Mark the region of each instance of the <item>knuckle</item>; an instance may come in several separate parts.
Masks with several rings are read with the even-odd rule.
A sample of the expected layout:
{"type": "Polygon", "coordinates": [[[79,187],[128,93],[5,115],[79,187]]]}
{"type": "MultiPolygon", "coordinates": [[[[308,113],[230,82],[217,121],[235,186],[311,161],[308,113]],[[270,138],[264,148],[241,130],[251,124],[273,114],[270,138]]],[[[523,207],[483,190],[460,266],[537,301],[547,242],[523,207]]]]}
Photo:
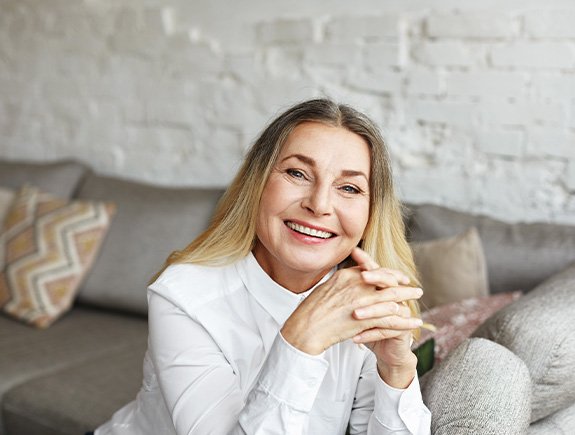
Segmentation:
{"type": "Polygon", "coordinates": [[[391,288],[386,289],[387,296],[392,298],[394,300],[398,299],[398,292],[396,288],[391,287],[391,288]]]}

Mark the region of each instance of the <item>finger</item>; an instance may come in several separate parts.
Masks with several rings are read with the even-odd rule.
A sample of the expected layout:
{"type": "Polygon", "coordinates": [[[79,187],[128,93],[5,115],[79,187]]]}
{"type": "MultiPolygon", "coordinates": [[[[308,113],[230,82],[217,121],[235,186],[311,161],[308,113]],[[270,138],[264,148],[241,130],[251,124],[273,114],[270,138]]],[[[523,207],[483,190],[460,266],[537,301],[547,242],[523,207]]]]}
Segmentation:
{"type": "MultiPolygon", "coordinates": [[[[399,337],[407,333],[404,331],[400,331],[385,329],[377,328],[374,328],[363,331],[352,338],[354,342],[359,344],[364,343],[376,342],[382,340],[399,337]]],[[[406,343],[409,343],[409,340],[406,340],[406,343]]]]}
{"type": "Polygon", "coordinates": [[[384,302],[364,307],[355,309],[353,312],[354,317],[359,320],[361,319],[378,318],[391,315],[399,314],[400,310],[400,305],[394,302],[384,302]]]}
{"type": "Polygon", "coordinates": [[[405,318],[400,316],[394,315],[381,317],[377,319],[373,319],[372,322],[371,328],[386,329],[404,331],[412,330],[420,327],[423,323],[421,319],[413,317],[409,317],[405,318]]]}
{"type": "Polygon", "coordinates": [[[379,265],[373,260],[369,254],[358,247],[357,247],[352,250],[351,255],[353,259],[358,265],[361,269],[366,271],[379,268],[379,265]]]}
{"type": "Polygon", "coordinates": [[[398,310],[397,315],[406,318],[411,317],[413,314],[410,308],[405,304],[400,303],[399,305],[398,303],[398,310]]]}
{"type": "Polygon", "coordinates": [[[362,308],[365,306],[376,303],[389,302],[393,302],[402,303],[410,300],[419,299],[423,293],[422,288],[398,286],[396,287],[387,287],[379,289],[376,291],[372,291],[367,294],[360,300],[358,300],[358,308],[362,308]]]}
{"type": "Polygon", "coordinates": [[[368,271],[361,271],[362,277],[367,283],[378,285],[381,281],[381,286],[396,286],[400,284],[409,284],[410,281],[408,276],[399,271],[391,269],[383,268],[376,269],[372,269],[368,271]]]}

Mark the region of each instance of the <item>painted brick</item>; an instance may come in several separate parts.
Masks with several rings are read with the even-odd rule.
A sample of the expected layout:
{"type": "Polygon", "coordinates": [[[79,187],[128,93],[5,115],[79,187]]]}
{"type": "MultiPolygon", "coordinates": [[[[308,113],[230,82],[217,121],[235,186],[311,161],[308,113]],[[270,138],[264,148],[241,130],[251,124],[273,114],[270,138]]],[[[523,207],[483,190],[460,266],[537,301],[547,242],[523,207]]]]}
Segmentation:
{"type": "Polygon", "coordinates": [[[463,127],[468,127],[472,125],[475,117],[476,107],[474,104],[468,103],[444,101],[412,100],[409,105],[408,116],[417,120],[433,123],[438,123],[463,127]]]}
{"type": "Polygon", "coordinates": [[[571,44],[560,42],[516,42],[514,43],[502,44],[492,48],[490,55],[492,64],[497,67],[521,67],[534,68],[557,69],[570,69],[575,67],[575,46],[571,44]]]}
{"type": "Polygon", "coordinates": [[[532,155],[540,155],[571,159],[575,159],[575,134],[571,133],[559,132],[554,133],[547,130],[537,129],[533,129],[530,132],[528,144],[528,152],[532,155]]]}
{"type": "Polygon", "coordinates": [[[464,43],[459,41],[437,42],[426,41],[419,44],[414,47],[412,53],[414,60],[418,63],[430,66],[471,66],[476,63],[475,56],[464,43]]]}
{"type": "Polygon", "coordinates": [[[312,64],[318,64],[342,66],[357,64],[360,60],[361,54],[359,47],[353,44],[322,43],[318,44],[309,45],[304,48],[304,62],[312,64]]]}
{"type": "Polygon", "coordinates": [[[441,72],[431,70],[411,69],[406,74],[406,91],[408,95],[438,95],[442,93],[443,89],[441,77],[442,77],[441,72]]]}
{"type": "Polygon", "coordinates": [[[351,88],[375,93],[394,94],[400,94],[403,86],[403,74],[391,71],[374,74],[360,71],[351,72],[346,82],[351,88]]]}
{"type": "Polygon", "coordinates": [[[569,190],[571,191],[575,191],[575,160],[571,160],[568,164],[567,169],[566,180],[566,184],[569,190]]]}
{"type": "Polygon", "coordinates": [[[258,38],[263,44],[278,43],[299,43],[313,41],[314,33],[313,23],[308,20],[277,20],[272,22],[260,23],[258,30],[258,38]]]}
{"type": "Polygon", "coordinates": [[[575,95],[575,79],[572,74],[550,73],[540,73],[532,74],[531,83],[533,96],[561,100],[570,95],[575,95]]]}
{"type": "Polygon", "coordinates": [[[398,67],[404,65],[407,61],[404,47],[399,43],[390,43],[384,42],[382,43],[375,43],[366,45],[364,52],[365,63],[368,68],[375,70],[387,69],[390,67],[398,67]]]}
{"type": "Polygon", "coordinates": [[[274,46],[265,51],[265,60],[266,68],[272,77],[286,77],[292,79],[296,79],[300,77],[302,73],[303,51],[301,47],[283,46],[274,46]]]}
{"type": "Polygon", "coordinates": [[[526,34],[532,37],[541,38],[575,38],[575,9],[564,9],[562,10],[532,10],[524,14],[524,25],[526,34]]]}
{"type": "Polygon", "coordinates": [[[398,188],[401,193],[401,196],[414,202],[424,202],[443,203],[450,202],[451,204],[468,202],[473,187],[468,178],[463,175],[461,171],[455,170],[451,167],[442,167],[438,168],[422,168],[405,171],[401,179],[398,183],[398,188]]]}
{"type": "Polygon", "coordinates": [[[485,131],[478,134],[478,141],[480,149],[487,153],[491,154],[514,157],[519,157],[523,155],[524,141],[525,132],[521,131],[485,131]]]}
{"type": "Polygon", "coordinates": [[[535,123],[539,124],[562,125],[566,122],[566,118],[567,114],[562,104],[545,102],[530,102],[523,99],[512,102],[495,98],[490,99],[485,99],[479,103],[479,108],[481,121],[489,125],[522,126],[529,126],[535,123]]]}
{"type": "Polygon", "coordinates": [[[167,47],[161,58],[163,74],[173,74],[179,77],[191,74],[196,75],[201,75],[207,73],[214,73],[222,70],[224,63],[224,58],[220,54],[215,52],[209,45],[202,43],[195,43],[188,38],[187,35],[178,35],[177,37],[171,38],[167,41],[167,47]]]}
{"type": "Polygon", "coordinates": [[[154,56],[159,54],[165,52],[166,40],[159,38],[155,34],[150,34],[131,32],[119,32],[110,37],[110,44],[113,50],[119,53],[126,54],[135,54],[145,56],[154,56]]]}
{"type": "Polygon", "coordinates": [[[69,156],[87,162],[99,172],[163,184],[224,185],[233,174],[241,155],[269,120],[292,103],[316,96],[329,96],[363,110],[380,125],[392,151],[398,184],[405,183],[404,199],[443,204],[513,220],[559,220],[575,224],[574,150],[575,116],[574,5],[536,1],[524,6],[483,4],[417,1],[406,8],[381,2],[375,10],[370,2],[307,2],[294,9],[292,4],[248,0],[239,7],[228,2],[174,2],[119,0],[112,2],[31,1],[3,0],[0,17],[0,158],[47,160],[69,156]]]}
{"type": "Polygon", "coordinates": [[[510,16],[503,15],[494,11],[486,11],[482,12],[450,13],[434,13],[429,16],[426,21],[426,26],[427,34],[432,37],[480,38],[484,39],[505,38],[511,37],[518,34],[518,23],[513,20],[510,16]]]}
{"type": "Polygon", "coordinates": [[[390,38],[394,39],[399,37],[400,27],[399,17],[394,15],[383,15],[385,16],[338,17],[333,19],[326,24],[326,36],[328,40],[343,42],[349,42],[350,40],[365,39],[385,39],[390,38]]]}
{"type": "Polygon", "coordinates": [[[510,72],[486,71],[478,71],[476,72],[450,72],[446,74],[446,86],[448,95],[477,96],[515,96],[525,94],[527,89],[528,75],[524,73],[510,72]]]}

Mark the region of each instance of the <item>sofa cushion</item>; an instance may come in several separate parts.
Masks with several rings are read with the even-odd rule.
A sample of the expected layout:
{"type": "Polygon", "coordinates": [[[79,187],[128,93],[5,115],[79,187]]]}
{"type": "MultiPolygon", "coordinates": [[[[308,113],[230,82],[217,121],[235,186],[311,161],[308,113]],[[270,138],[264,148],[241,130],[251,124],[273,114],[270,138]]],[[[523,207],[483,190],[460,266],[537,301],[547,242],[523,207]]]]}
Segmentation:
{"type": "Polygon", "coordinates": [[[123,348],[99,357],[24,383],[12,389],[5,395],[2,408],[5,426],[8,433],[34,435],[77,435],[92,431],[110,418],[112,414],[128,402],[135,398],[142,381],[142,361],[146,347],[145,340],[140,339],[123,348]]]}
{"type": "Polygon", "coordinates": [[[0,185],[12,189],[18,189],[25,184],[31,184],[39,187],[43,190],[59,197],[68,199],[72,197],[83,177],[90,171],[86,166],[78,162],[66,160],[62,161],[47,163],[38,163],[14,161],[0,161],[0,185]]]}
{"type": "Polygon", "coordinates": [[[40,328],[46,328],[71,307],[76,291],[96,256],[102,241],[106,234],[116,207],[112,203],[81,201],[71,201],[53,196],[28,185],[20,189],[4,222],[2,237],[5,243],[5,265],[0,271],[0,309],[12,317],[40,328]]]}
{"type": "Polygon", "coordinates": [[[147,339],[147,322],[139,316],[120,316],[103,311],[80,307],[75,307],[51,327],[45,330],[37,330],[0,315],[0,374],[0,403],[2,399],[2,395],[15,386],[31,379],[62,369],[67,369],[81,362],[85,362],[130,346],[134,343],[145,343],[147,339]]]}
{"type": "Polygon", "coordinates": [[[527,431],[527,435],[565,435],[572,434],[575,427],[575,403],[568,407],[556,412],[553,414],[531,425],[527,431]]]}
{"type": "Polygon", "coordinates": [[[83,303],[147,314],[146,290],[148,281],[163,265],[166,258],[175,250],[184,248],[206,227],[222,191],[218,189],[187,188],[183,189],[155,187],[148,185],[94,175],[89,175],[79,190],[78,198],[97,200],[109,200],[115,203],[118,209],[108,236],[103,245],[101,253],[79,294],[78,300],[83,303]]]}
{"type": "Polygon", "coordinates": [[[490,290],[493,293],[518,290],[529,291],[544,280],[575,261],[575,226],[540,223],[520,223],[512,224],[482,216],[477,216],[433,205],[409,206],[411,213],[408,224],[410,240],[419,241],[451,236],[458,234],[471,227],[477,227],[482,241],[488,267],[490,290]]]}
{"type": "Polygon", "coordinates": [[[508,435],[523,434],[527,430],[531,410],[530,403],[530,384],[529,373],[522,360],[505,348],[488,340],[474,338],[466,340],[435,368],[422,377],[421,382],[423,400],[432,413],[432,434],[437,435],[468,435],[487,434],[508,435]]]}
{"type": "Polygon", "coordinates": [[[564,271],[545,281],[534,290],[494,315],[478,329],[474,335],[490,339],[508,348],[525,362],[530,372],[532,380],[532,399],[533,405],[532,422],[541,419],[575,402],[575,378],[572,371],[575,366],[575,263],[564,271]]]}
{"type": "Polygon", "coordinates": [[[460,235],[423,242],[412,243],[412,247],[418,272],[419,272],[424,293],[419,301],[422,311],[436,306],[460,301],[468,298],[489,296],[486,263],[478,233],[475,228],[471,228],[460,235]]]}

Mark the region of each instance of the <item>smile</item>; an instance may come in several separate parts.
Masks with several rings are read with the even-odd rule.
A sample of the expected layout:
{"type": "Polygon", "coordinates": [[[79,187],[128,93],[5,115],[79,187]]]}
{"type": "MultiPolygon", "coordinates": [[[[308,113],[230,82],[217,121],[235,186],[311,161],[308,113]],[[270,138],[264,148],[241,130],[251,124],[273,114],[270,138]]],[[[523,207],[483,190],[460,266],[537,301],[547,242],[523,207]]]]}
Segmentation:
{"type": "Polygon", "coordinates": [[[289,228],[299,233],[323,239],[327,239],[335,235],[329,232],[319,230],[308,227],[288,221],[287,220],[286,224],[289,228]]]}

